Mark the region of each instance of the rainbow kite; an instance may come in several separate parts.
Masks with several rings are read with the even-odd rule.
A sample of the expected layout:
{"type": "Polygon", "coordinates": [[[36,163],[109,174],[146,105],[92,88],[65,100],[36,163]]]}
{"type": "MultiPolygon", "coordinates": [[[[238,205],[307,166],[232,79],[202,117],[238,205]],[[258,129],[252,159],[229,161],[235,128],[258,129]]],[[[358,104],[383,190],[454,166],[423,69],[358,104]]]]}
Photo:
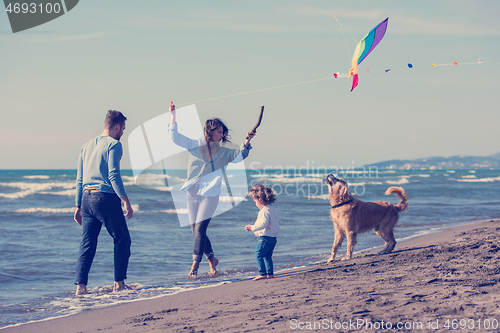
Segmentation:
{"type": "Polygon", "coordinates": [[[371,53],[373,49],[377,46],[384,36],[386,31],[388,22],[388,18],[380,23],[367,34],[359,43],[356,48],[352,59],[351,68],[349,72],[349,77],[353,76],[353,81],[351,91],[358,85],[358,65],[371,53]]]}

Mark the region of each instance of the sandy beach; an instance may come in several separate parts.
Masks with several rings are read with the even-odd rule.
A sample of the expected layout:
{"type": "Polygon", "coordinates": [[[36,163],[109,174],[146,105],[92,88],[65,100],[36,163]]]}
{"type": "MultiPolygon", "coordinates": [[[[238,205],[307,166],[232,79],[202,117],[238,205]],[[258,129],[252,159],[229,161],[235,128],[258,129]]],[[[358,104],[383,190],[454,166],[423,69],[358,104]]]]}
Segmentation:
{"type": "MultiPolygon", "coordinates": [[[[336,261],[330,264],[323,263],[277,273],[274,279],[255,281],[247,280],[158,298],[127,303],[102,309],[87,311],[76,315],[6,328],[1,332],[151,332],[243,332],[266,331],[282,332],[299,331],[330,331],[347,332],[392,330],[434,332],[459,330],[466,331],[498,331],[500,318],[498,284],[500,280],[498,234],[500,230],[500,220],[489,220],[445,229],[440,232],[398,243],[392,254],[377,256],[375,251],[359,253],[349,261],[336,261]]],[[[325,244],[325,250],[332,245],[325,244]]]]}

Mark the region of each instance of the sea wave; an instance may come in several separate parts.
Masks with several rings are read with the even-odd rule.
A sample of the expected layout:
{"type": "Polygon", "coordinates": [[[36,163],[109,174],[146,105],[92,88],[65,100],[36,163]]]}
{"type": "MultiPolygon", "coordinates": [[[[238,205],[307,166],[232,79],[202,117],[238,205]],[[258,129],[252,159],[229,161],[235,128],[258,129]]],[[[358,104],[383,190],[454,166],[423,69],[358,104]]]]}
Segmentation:
{"type": "Polygon", "coordinates": [[[0,193],[0,198],[9,199],[17,199],[25,197],[33,194],[37,192],[36,191],[28,190],[27,191],[23,191],[14,193],[0,193]]]}
{"type": "Polygon", "coordinates": [[[182,209],[170,209],[166,210],[154,211],[155,213],[157,212],[171,214],[188,214],[188,209],[186,208],[182,209]]]}
{"type": "Polygon", "coordinates": [[[169,180],[177,183],[185,182],[188,180],[186,179],[166,174],[147,173],[143,173],[138,177],[138,181],[134,176],[122,176],[122,178],[126,184],[131,185],[136,185],[154,186],[161,187],[161,186],[165,187],[165,180],[169,180]]]}
{"type": "MultiPolygon", "coordinates": [[[[75,207],[65,208],[58,208],[36,207],[31,207],[29,208],[24,208],[16,210],[11,211],[12,213],[27,214],[39,213],[50,214],[59,214],[74,213],[75,211],[75,207]]],[[[135,213],[140,211],[139,209],[139,205],[135,204],[131,205],[135,213]]]]}
{"type": "Polygon", "coordinates": [[[410,182],[407,178],[403,178],[401,179],[392,181],[390,180],[386,181],[387,184],[395,185],[399,185],[411,183],[410,182]]]}
{"type": "Polygon", "coordinates": [[[40,213],[59,214],[74,213],[75,209],[75,207],[67,208],[52,208],[39,207],[35,208],[25,208],[12,211],[14,213],[19,213],[23,214],[30,213],[40,213]]]}
{"type": "Polygon", "coordinates": [[[25,175],[27,176],[23,176],[23,178],[30,179],[50,179],[50,176],[46,175],[25,175]]]}
{"type": "Polygon", "coordinates": [[[250,177],[257,178],[262,178],[273,177],[271,178],[280,177],[292,177],[296,175],[294,174],[288,174],[290,173],[285,174],[279,173],[271,174],[273,173],[266,173],[265,170],[263,174],[260,174],[250,175],[250,177]]]}
{"type": "Polygon", "coordinates": [[[36,183],[23,182],[0,182],[0,186],[14,188],[22,190],[23,191],[11,193],[0,193],[0,198],[13,199],[17,199],[25,197],[40,192],[46,192],[58,188],[66,189],[70,190],[75,188],[75,183],[63,182],[36,183]]]}
{"type": "Polygon", "coordinates": [[[276,183],[294,183],[315,182],[323,182],[323,180],[318,178],[304,177],[292,177],[290,178],[281,176],[265,175],[264,176],[260,176],[260,179],[271,182],[276,183]]]}
{"type": "MultiPolygon", "coordinates": [[[[88,310],[93,310],[116,305],[163,297],[193,290],[209,288],[241,280],[249,277],[253,272],[245,274],[233,274],[218,280],[195,284],[189,283],[170,285],[166,284],[148,285],[143,285],[139,283],[127,283],[129,289],[119,292],[113,292],[113,286],[111,285],[89,288],[88,294],[75,297],[73,292],[65,292],[55,296],[47,296],[45,299],[46,302],[39,305],[37,311],[42,312],[50,312],[56,316],[43,319],[38,319],[30,322],[40,322],[76,314],[88,310]]],[[[7,326],[2,328],[14,327],[18,324],[7,326]]],[[[167,311],[178,311],[173,306],[172,309],[167,311]]],[[[225,271],[220,274],[224,275],[225,271]]]]}
{"type": "Polygon", "coordinates": [[[469,179],[471,178],[456,179],[456,181],[461,182],[491,182],[500,181],[500,176],[498,177],[493,177],[481,178],[469,179]]]}
{"type": "Polygon", "coordinates": [[[384,183],[375,181],[372,181],[368,182],[348,182],[348,185],[351,186],[356,186],[373,185],[384,185],[382,184],[384,183]]]}
{"type": "Polygon", "coordinates": [[[309,199],[314,199],[329,200],[329,194],[324,194],[322,195],[313,195],[305,196],[309,199]]]}
{"type": "Polygon", "coordinates": [[[72,189],[68,190],[55,192],[50,192],[46,191],[38,192],[41,194],[55,195],[64,196],[68,196],[72,197],[76,196],[76,189],[72,189]]]}
{"type": "Polygon", "coordinates": [[[220,196],[219,199],[219,201],[224,202],[231,202],[233,200],[239,202],[248,200],[245,198],[247,197],[238,196],[234,196],[233,195],[232,200],[230,196],[220,196]]]}
{"type": "MultiPolygon", "coordinates": [[[[159,185],[161,186],[147,186],[147,189],[152,190],[160,191],[165,192],[169,192],[171,191],[170,187],[159,185]]],[[[140,186],[139,184],[138,186],[140,186]]]]}

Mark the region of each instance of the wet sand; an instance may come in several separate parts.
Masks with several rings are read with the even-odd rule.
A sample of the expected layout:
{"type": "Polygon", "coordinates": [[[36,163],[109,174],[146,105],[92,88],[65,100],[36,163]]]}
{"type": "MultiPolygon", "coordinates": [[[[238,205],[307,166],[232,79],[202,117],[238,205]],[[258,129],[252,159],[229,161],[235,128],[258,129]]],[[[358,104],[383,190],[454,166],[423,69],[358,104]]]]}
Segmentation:
{"type": "MultiPolygon", "coordinates": [[[[500,331],[500,325],[500,246],[499,242],[500,220],[490,220],[445,229],[441,232],[423,236],[399,243],[390,255],[377,255],[375,251],[358,253],[349,261],[338,260],[329,264],[323,263],[276,273],[274,279],[255,281],[248,280],[151,299],[138,301],[85,312],[76,315],[2,329],[1,333],[20,332],[164,332],[257,332],[329,331],[340,332],[386,331],[395,330],[404,331],[440,332],[458,330],[469,332],[500,331]]],[[[332,244],[325,244],[326,251],[332,244]]]]}

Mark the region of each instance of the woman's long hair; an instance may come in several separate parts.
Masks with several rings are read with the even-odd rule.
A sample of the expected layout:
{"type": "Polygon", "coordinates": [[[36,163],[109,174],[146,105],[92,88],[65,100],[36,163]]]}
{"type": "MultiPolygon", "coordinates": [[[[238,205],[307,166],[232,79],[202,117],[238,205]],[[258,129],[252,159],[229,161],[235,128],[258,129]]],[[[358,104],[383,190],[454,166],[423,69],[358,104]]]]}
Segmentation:
{"type": "Polygon", "coordinates": [[[211,118],[213,119],[208,119],[205,124],[204,131],[204,137],[207,144],[211,141],[212,137],[212,132],[220,127],[222,127],[223,131],[223,136],[222,141],[223,143],[228,142],[230,142],[230,137],[228,128],[221,119],[217,118],[211,118]]]}
{"type": "Polygon", "coordinates": [[[230,143],[230,137],[228,128],[221,119],[217,118],[213,118],[207,120],[205,124],[204,131],[204,138],[207,145],[200,145],[199,150],[200,154],[205,155],[205,159],[209,159],[214,158],[212,154],[218,151],[221,147],[219,142],[211,142],[212,136],[212,132],[218,128],[222,127],[223,133],[222,143],[230,143]]]}

